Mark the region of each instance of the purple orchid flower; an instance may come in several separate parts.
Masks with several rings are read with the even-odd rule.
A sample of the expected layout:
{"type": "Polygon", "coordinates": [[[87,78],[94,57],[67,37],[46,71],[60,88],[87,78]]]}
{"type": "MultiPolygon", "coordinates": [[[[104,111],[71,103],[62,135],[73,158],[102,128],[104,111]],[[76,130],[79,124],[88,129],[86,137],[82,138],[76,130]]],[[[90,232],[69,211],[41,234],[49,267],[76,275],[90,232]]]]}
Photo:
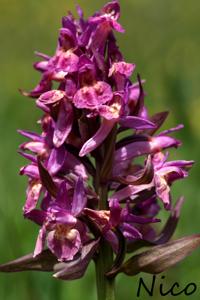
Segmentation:
{"type": "Polygon", "coordinates": [[[151,218],[135,215],[133,213],[129,203],[127,203],[126,207],[122,208],[119,203],[118,199],[109,199],[109,210],[101,211],[97,211],[86,208],[84,210],[85,214],[90,217],[93,221],[95,223],[100,227],[102,234],[105,238],[112,246],[115,252],[119,251],[118,250],[118,243],[117,238],[115,235],[115,229],[118,228],[122,233],[125,238],[129,241],[134,241],[143,238],[142,234],[137,228],[137,224],[146,224],[158,222],[161,220],[155,218],[151,218]]]}
{"type": "Polygon", "coordinates": [[[41,227],[36,244],[34,255],[35,256],[39,255],[45,247],[45,241],[47,241],[48,248],[50,249],[53,254],[57,257],[59,261],[65,261],[72,260],[76,254],[80,251],[82,247],[82,243],[86,241],[86,227],[78,218],[86,205],[87,200],[84,188],[82,179],[79,177],[76,183],[73,197],[66,196],[68,195],[65,182],[61,184],[59,192],[56,199],[52,200],[48,194],[44,200],[45,202],[49,201],[48,208],[45,210],[38,210],[36,209],[24,215],[28,218],[39,224],[41,227]]]}
{"type": "MultiPolygon", "coordinates": [[[[40,226],[34,253],[4,265],[0,266],[0,271],[12,271],[32,270],[53,271],[56,278],[64,280],[77,279],[83,276],[91,260],[96,262],[98,287],[102,287],[109,276],[114,277],[119,272],[130,274],[148,269],[132,263],[132,258],[124,265],[124,260],[127,252],[132,252],[144,246],[161,245],[162,252],[174,232],[177,225],[183,200],[181,197],[174,206],[171,194],[171,189],[174,182],[187,177],[193,161],[178,160],[170,161],[165,150],[179,147],[182,142],[169,135],[183,128],[182,124],[170,129],[158,132],[169,114],[165,111],[150,116],[145,103],[146,93],[143,86],[144,81],[137,75],[137,82],[132,83],[131,77],[137,65],[126,62],[118,46],[114,32],[124,32],[123,27],[119,24],[120,6],[118,1],[112,0],[90,18],[85,19],[82,9],[77,6],[78,20],[70,13],[63,18],[54,55],[50,56],[42,53],[35,53],[40,59],[33,67],[42,74],[40,81],[32,91],[21,93],[36,99],[36,107],[42,111],[43,115],[38,122],[41,129],[40,133],[22,130],[18,132],[29,140],[20,145],[19,153],[30,162],[20,169],[20,174],[28,177],[28,186],[26,192],[26,199],[23,209],[24,217],[34,222],[40,226]],[[169,212],[169,217],[160,233],[156,229],[153,223],[162,222],[164,218],[158,219],[157,215],[163,208],[169,212]],[[116,254],[113,262],[113,250],[116,254]]],[[[150,271],[158,270],[156,264],[150,262],[150,271]]],[[[189,254],[186,238],[186,246],[181,244],[185,252],[189,254]]],[[[172,249],[176,259],[181,254],[172,249]]],[[[100,292],[103,300],[107,298],[100,292]]],[[[167,249],[171,250],[171,246],[167,244],[167,249]]],[[[136,256],[133,261],[138,261],[136,256]]],[[[155,260],[155,254],[151,255],[155,260]]],[[[149,258],[149,253],[145,254],[149,258]]]]}
{"type": "Polygon", "coordinates": [[[154,179],[156,191],[157,196],[162,200],[164,204],[166,209],[170,209],[171,201],[170,189],[170,185],[176,180],[184,178],[188,176],[188,169],[191,168],[194,163],[194,161],[171,161],[167,162],[166,160],[166,156],[161,153],[156,153],[153,158],[154,162],[154,168],[155,172],[154,179]]]}

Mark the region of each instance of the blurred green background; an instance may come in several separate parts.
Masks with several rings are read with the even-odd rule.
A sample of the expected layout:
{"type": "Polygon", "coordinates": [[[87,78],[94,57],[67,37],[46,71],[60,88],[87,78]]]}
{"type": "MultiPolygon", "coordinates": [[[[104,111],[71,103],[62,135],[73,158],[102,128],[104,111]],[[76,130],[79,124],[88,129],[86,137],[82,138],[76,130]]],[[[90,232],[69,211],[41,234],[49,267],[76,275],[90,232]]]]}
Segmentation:
{"type": "MultiPolygon", "coordinates": [[[[170,110],[171,113],[166,126],[174,126],[178,123],[184,123],[186,128],[175,136],[183,140],[183,147],[174,153],[173,157],[196,160],[196,164],[187,180],[175,184],[173,191],[174,198],[183,194],[187,200],[182,211],[181,219],[176,233],[176,237],[199,232],[200,198],[199,176],[200,168],[199,162],[200,140],[200,21],[199,15],[200,7],[200,0],[121,0],[122,12],[121,22],[126,30],[126,35],[119,35],[119,44],[127,61],[136,63],[138,72],[147,80],[145,87],[148,93],[147,104],[151,112],[156,112],[160,110],[170,110]]],[[[65,0],[54,1],[50,0],[0,0],[0,34],[1,38],[0,55],[0,144],[0,259],[1,263],[33,251],[38,230],[37,226],[22,219],[22,208],[25,198],[26,178],[18,177],[18,169],[26,162],[17,153],[17,147],[24,140],[15,132],[19,128],[34,130],[38,130],[36,122],[41,113],[36,110],[33,101],[22,96],[18,92],[18,88],[30,89],[37,83],[39,76],[32,68],[32,64],[35,60],[33,53],[36,50],[52,55],[56,46],[58,30],[60,26],[60,18],[69,10],[75,11],[75,1],[65,0]]],[[[34,299],[43,300],[85,299],[89,300],[96,299],[93,265],[82,280],[73,282],[62,282],[52,279],[50,274],[46,273],[0,274],[0,299],[9,300],[17,299],[24,300],[34,299]]],[[[197,250],[193,255],[171,270],[164,273],[166,277],[165,283],[166,287],[177,281],[184,287],[186,283],[193,281],[200,287],[200,250],[197,250]]],[[[117,299],[134,300],[140,275],[132,278],[119,277],[117,283],[117,299]]],[[[94,0],[77,0],[88,16],[101,7],[105,2],[94,0]]],[[[189,299],[200,299],[200,290],[189,299]]],[[[142,275],[146,282],[151,282],[152,277],[142,275]]],[[[154,299],[164,298],[155,293],[154,299]]],[[[150,299],[144,293],[141,299],[150,299]]],[[[181,294],[177,299],[186,299],[181,294]]],[[[158,284],[162,281],[158,275],[158,284]]]]}

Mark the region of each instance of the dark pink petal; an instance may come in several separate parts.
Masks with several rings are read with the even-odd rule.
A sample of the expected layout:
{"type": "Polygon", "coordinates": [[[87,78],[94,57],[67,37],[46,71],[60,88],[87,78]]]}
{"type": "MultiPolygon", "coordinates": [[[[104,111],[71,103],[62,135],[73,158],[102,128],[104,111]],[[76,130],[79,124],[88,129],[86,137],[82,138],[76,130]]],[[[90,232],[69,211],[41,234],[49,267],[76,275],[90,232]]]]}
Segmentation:
{"type": "Polygon", "coordinates": [[[117,253],[119,248],[119,243],[118,239],[116,235],[112,230],[109,230],[104,233],[104,237],[110,244],[114,252],[117,253]]]}
{"type": "Polygon", "coordinates": [[[62,100],[65,96],[65,92],[60,90],[52,90],[42,94],[37,101],[37,102],[41,102],[47,105],[47,104],[50,105],[48,104],[53,104],[62,100]]]}
{"type": "Polygon", "coordinates": [[[62,24],[63,28],[64,28],[68,29],[74,36],[76,33],[76,27],[73,17],[72,19],[72,15],[69,13],[68,15],[63,17],[62,20],[62,24]]]}
{"type": "Polygon", "coordinates": [[[120,228],[122,232],[126,239],[127,238],[129,240],[142,239],[142,235],[139,231],[138,229],[137,229],[132,225],[126,223],[122,223],[124,224],[120,225],[120,228]]]}
{"type": "Polygon", "coordinates": [[[116,93],[115,93],[113,98],[109,105],[101,105],[98,110],[99,115],[104,118],[108,120],[113,120],[114,122],[114,118],[117,122],[118,121],[122,112],[123,103],[123,99],[121,95],[116,93]]]}
{"type": "Polygon", "coordinates": [[[53,142],[56,147],[58,148],[64,143],[68,136],[71,131],[73,120],[73,109],[71,104],[65,101],[60,104],[60,107],[57,121],[55,127],[53,138],[53,142]]]}
{"type": "Polygon", "coordinates": [[[53,211],[53,209],[48,211],[51,213],[52,210],[54,217],[55,215],[55,221],[59,223],[60,224],[64,224],[68,225],[73,226],[77,223],[77,219],[70,213],[67,211],[65,211],[62,209],[63,210],[53,211]]]}
{"type": "Polygon", "coordinates": [[[45,245],[46,236],[47,232],[46,231],[46,227],[44,226],[43,225],[39,232],[38,238],[37,239],[35,248],[33,257],[35,257],[40,254],[43,250],[45,245]]]}
{"type": "Polygon", "coordinates": [[[105,29],[107,28],[108,31],[107,34],[113,29],[119,32],[123,33],[124,31],[123,27],[117,22],[118,19],[120,15],[120,7],[118,2],[116,1],[112,1],[114,2],[110,2],[104,6],[104,7],[101,11],[100,17],[99,15],[92,17],[89,18],[89,24],[94,23],[98,24],[101,29],[101,30],[98,35],[96,34],[98,37],[100,33],[100,37],[102,34],[103,36],[106,41],[107,35],[105,35],[105,29]],[[104,36],[103,34],[104,32],[104,36]]]}
{"type": "Polygon", "coordinates": [[[157,195],[163,202],[166,209],[170,209],[171,208],[171,204],[170,187],[168,185],[168,184],[164,177],[158,176],[160,175],[155,174],[154,178],[156,190],[157,195]]]}
{"type": "Polygon", "coordinates": [[[123,61],[119,62],[117,62],[113,64],[109,71],[109,75],[107,76],[111,76],[115,74],[116,73],[118,73],[127,77],[130,77],[132,74],[135,68],[135,65],[133,64],[127,63],[123,61]]]}
{"type": "Polygon", "coordinates": [[[38,154],[39,155],[43,155],[45,152],[46,154],[47,148],[43,141],[42,142],[38,141],[31,141],[20,145],[20,148],[23,150],[28,150],[38,154]]]}
{"type": "Polygon", "coordinates": [[[101,226],[105,226],[106,230],[105,231],[107,231],[107,230],[110,226],[109,221],[109,211],[100,210],[98,211],[99,210],[94,210],[89,208],[85,208],[84,211],[85,215],[92,219],[95,224],[97,224],[101,226]]]}
{"type": "Polygon", "coordinates": [[[43,137],[40,135],[34,132],[27,131],[23,130],[17,130],[18,133],[28,138],[33,140],[34,141],[42,142],[43,141],[43,137]]]}
{"type": "Polygon", "coordinates": [[[117,20],[118,18],[119,20],[120,14],[120,6],[118,1],[113,1],[115,0],[111,1],[105,4],[103,8],[101,10],[101,15],[105,15],[103,14],[109,15],[109,14],[114,18],[117,20]]]}
{"type": "MultiPolygon", "coordinates": [[[[70,50],[68,49],[74,48],[76,43],[75,30],[71,31],[70,29],[66,28],[61,28],[60,31],[59,41],[60,47],[64,48],[65,50],[70,50]]],[[[67,52],[69,51],[65,51],[67,52]]]]}
{"type": "Polygon", "coordinates": [[[72,208],[71,212],[73,216],[78,216],[82,211],[85,207],[87,202],[87,199],[85,190],[83,180],[80,176],[77,181],[75,186],[73,200],[72,204],[72,208]]]}
{"type": "Polygon", "coordinates": [[[49,104],[46,104],[38,99],[37,101],[36,99],[36,103],[37,107],[44,111],[44,112],[49,114],[51,110],[50,109],[48,105],[49,104]]]}
{"type": "Polygon", "coordinates": [[[79,57],[71,51],[68,51],[66,52],[61,53],[59,60],[57,64],[57,72],[59,72],[59,71],[63,73],[63,77],[69,73],[77,72],[78,68],[79,57]]]}
{"type": "Polygon", "coordinates": [[[38,202],[42,188],[42,185],[40,181],[36,180],[32,180],[31,182],[30,180],[26,193],[26,202],[23,208],[24,213],[28,213],[29,212],[35,208],[38,202]]]}
{"type": "Polygon", "coordinates": [[[124,117],[120,118],[120,122],[121,126],[129,128],[141,130],[142,129],[146,129],[155,128],[155,124],[148,120],[140,117],[130,116],[126,116],[128,117],[124,117]]]}
{"type": "Polygon", "coordinates": [[[176,127],[168,129],[169,130],[162,131],[162,132],[158,134],[158,136],[162,136],[168,134],[178,131],[184,128],[184,125],[182,124],[177,125],[176,127]]]}
{"type": "Polygon", "coordinates": [[[65,90],[67,98],[70,98],[68,99],[72,100],[77,90],[77,86],[75,80],[74,80],[68,76],[66,76],[65,79],[65,90]]]}
{"type": "Polygon", "coordinates": [[[167,160],[169,156],[169,152],[164,153],[160,151],[160,152],[155,153],[152,157],[152,161],[153,163],[155,172],[157,170],[158,170],[163,167],[164,164],[167,160]]]}
{"type": "Polygon", "coordinates": [[[168,167],[163,166],[161,169],[156,172],[157,175],[161,177],[166,176],[168,176],[165,178],[169,179],[170,175],[173,175],[178,178],[183,178],[187,176],[187,172],[183,169],[179,168],[181,167],[170,166],[166,166],[168,167]]]}
{"type": "Polygon", "coordinates": [[[66,156],[66,152],[64,147],[60,147],[58,148],[53,148],[51,152],[48,161],[47,168],[51,175],[52,174],[56,174],[62,167],[65,161],[66,156]]]}
{"type": "Polygon", "coordinates": [[[25,158],[36,164],[37,163],[37,159],[35,155],[29,154],[24,152],[18,151],[19,154],[25,158]]]}
{"type": "Polygon", "coordinates": [[[144,141],[132,143],[128,145],[117,150],[115,156],[115,162],[119,161],[128,160],[141,155],[154,153],[158,152],[163,149],[165,149],[171,147],[176,147],[180,146],[181,142],[173,138],[166,136],[157,136],[159,137],[155,137],[149,138],[149,141],[144,141]]]}
{"type": "Polygon", "coordinates": [[[152,218],[144,217],[131,214],[128,215],[123,217],[122,220],[123,221],[129,223],[145,224],[151,223],[155,223],[160,222],[160,219],[152,218]]]}
{"type": "Polygon", "coordinates": [[[121,219],[121,215],[122,209],[117,199],[110,199],[109,202],[110,214],[110,218],[109,222],[111,223],[113,227],[115,227],[120,224],[121,219]]]}
{"type": "Polygon", "coordinates": [[[150,190],[154,186],[153,183],[149,183],[151,184],[145,184],[136,186],[132,185],[128,185],[127,187],[123,188],[120,190],[114,193],[109,199],[109,201],[113,201],[111,200],[116,199],[119,201],[130,197],[136,195],[142,191],[146,190],[150,190]]]}
{"type": "Polygon", "coordinates": [[[85,166],[81,163],[79,159],[77,159],[74,155],[69,152],[66,152],[66,158],[64,167],[68,169],[73,171],[73,172],[79,176],[80,176],[85,180],[89,179],[88,178],[87,172],[85,166]]]}
{"type": "Polygon", "coordinates": [[[164,165],[165,167],[172,166],[183,168],[188,168],[192,167],[192,166],[194,163],[194,161],[176,160],[178,161],[170,161],[165,163],[164,165]]]}
{"type": "Polygon", "coordinates": [[[48,65],[49,65],[48,61],[44,60],[46,61],[40,61],[33,64],[35,65],[33,65],[35,69],[41,72],[44,72],[48,70],[48,65]]]}
{"type": "Polygon", "coordinates": [[[62,181],[62,182],[59,187],[57,196],[56,198],[55,207],[58,207],[57,211],[61,211],[62,208],[65,212],[66,212],[71,215],[72,214],[68,212],[71,212],[72,202],[72,197],[69,197],[69,188],[65,181],[62,181]]]}
{"type": "Polygon", "coordinates": [[[134,84],[129,87],[129,98],[130,100],[135,102],[136,105],[138,98],[139,100],[140,90],[139,84],[138,82],[134,84]]]}
{"type": "Polygon", "coordinates": [[[32,178],[34,179],[38,179],[40,178],[38,166],[37,166],[34,164],[30,164],[26,166],[25,166],[20,169],[20,175],[27,175],[27,176],[32,178]]]}
{"type": "Polygon", "coordinates": [[[82,147],[79,153],[79,157],[80,155],[81,157],[86,155],[98,147],[105,139],[108,136],[112,129],[115,123],[115,121],[111,121],[104,119],[100,127],[94,136],[87,141],[82,147]]]}
{"type": "Polygon", "coordinates": [[[123,33],[125,32],[125,30],[122,26],[121,24],[114,20],[111,20],[111,24],[112,28],[118,32],[123,33]]]}

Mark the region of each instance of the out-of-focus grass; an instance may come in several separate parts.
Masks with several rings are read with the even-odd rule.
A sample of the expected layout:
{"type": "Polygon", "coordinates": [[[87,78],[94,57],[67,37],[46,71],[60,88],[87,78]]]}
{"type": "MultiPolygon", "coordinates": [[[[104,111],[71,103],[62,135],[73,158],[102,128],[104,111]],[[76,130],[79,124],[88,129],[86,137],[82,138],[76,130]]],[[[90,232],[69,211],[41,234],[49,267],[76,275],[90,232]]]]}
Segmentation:
{"type": "MultiPolygon", "coordinates": [[[[200,2],[196,0],[165,0],[121,0],[122,14],[121,22],[127,31],[125,35],[119,36],[119,43],[127,61],[136,63],[138,72],[147,80],[145,86],[148,93],[147,104],[151,112],[162,110],[170,110],[171,114],[167,126],[173,126],[179,123],[185,123],[185,129],[176,135],[183,140],[183,148],[174,153],[173,157],[196,159],[196,164],[188,179],[175,185],[173,194],[175,199],[179,195],[184,194],[187,200],[182,211],[182,215],[176,236],[199,232],[200,193],[198,176],[200,169],[198,161],[200,148],[200,91],[199,87],[200,69],[200,49],[199,20],[200,2]]],[[[55,48],[60,19],[68,9],[74,10],[74,1],[32,0],[0,0],[0,33],[1,37],[0,58],[1,62],[0,83],[0,136],[1,140],[0,159],[0,263],[32,251],[34,247],[38,229],[35,225],[23,220],[21,209],[25,198],[26,179],[18,176],[18,168],[26,162],[16,153],[19,143],[24,140],[16,133],[17,128],[37,130],[36,121],[41,113],[35,109],[33,101],[22,97],[17,91],[19,87],[27,89],[32,88],[40,77],[30,68],[34,60],[33,51],[38,50],[51,55],[55,48]]],[[[0,299],[9,300],[18,299],[23,300],[36,299],[41,300],[86,299],[90,300],[95,299],[95,291],[93,267],[92,265],[85,278],[79,281],[71,282],[60,282],[51,278],[50,274],[30,273],[6,275],[0,273],[0,299]]],[[[181,284],[197,280],[200,275],[200,270],[198,262],[200,258],[200,252],[198,249],[193,255],[172,270],[165,273],[167,286],[177,281],[181,284]]],[[[139,276],[132,278],[125,278],[122,274],[117,281],[117,299],[133,300],[136,296],[136,290],[139,276]]],[[[79,0],[79,3],[88,15],[103,5],[104,1],[79,0]]],[[[151,276],[145,276],[146,280],[151,282],[151,276]]],[[[194,294],[190,299],[199,299],[194,294]]],[[[154,299],[160,299],[158,294],[154,299]]]]}

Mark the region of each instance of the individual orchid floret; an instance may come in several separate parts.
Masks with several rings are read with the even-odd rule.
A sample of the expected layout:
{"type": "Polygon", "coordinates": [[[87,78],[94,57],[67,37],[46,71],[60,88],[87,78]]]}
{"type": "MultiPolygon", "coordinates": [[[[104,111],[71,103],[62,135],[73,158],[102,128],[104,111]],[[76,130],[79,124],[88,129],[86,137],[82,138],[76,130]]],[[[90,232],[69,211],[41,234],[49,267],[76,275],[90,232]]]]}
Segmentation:
{"type": "Polygon", "coordinates": [[[111,87],[106,83],[102,81],[100,81],[95,83],[91,86],[87,86],[83,87],[79,90],[77,92],[74,96],[73,102],[76,107],[78,108],[82,108],[93,109],[97,108],[101,105],[106,103],[112,100],[113,95],[111,87]]]}
{"type": "Polygon", "coordinates": [[[158,153],[154,155],[154,168],[155,172],[154,179],[156,192],[158,197],[162,200],[164,204],[167,209],[170,209],[171,202],[170,187],[172,183],[176,180],[184,178],[188,176],[188,169],[191,168],[194,162],[192,161],[171,161],[167,162],[166,160],[166,156],[161,153],[158,153]]]}
{"type": "Polygon", "coordinates": [[[135,215],[134,215],[129,203],[127,203],[126,207],[122,208],[119,203],[118,199],[110,199],[109,204],[109,210],[101,211],[95,211],[88,208],[84,209],[85,214],[99,227],[102,234],[105,238],[111,245],[116,252],[119,251],[116,244],[117,236],[113,237],[116,235],[116,229],[120,230],[124,237],[129,241],[134,241],[139,240],[143,238],[142,234],[137,227],[139,223],[140,224],[146,224],[158,222],[161,220],[155,218],[151,218],[135,215]]]}
{"type": "Polygon", "coordinates": [[[120,16],[120,7],[118,1],[112,1],[105,5],[102,10],[98,13],[97,13],[92,17],[89,18],[89,26],[93,25],[93,24],[97,25],[97,26],[94,32],[94,36],[92,38],[91,45],[89,45],[93,48],[97,49],[100,53],[103,52],[103,47],[104,49],[109,33],[113,30],[123,33],[124,31],[123,27],[117,22],[117,21],[120,16]]]}
{"type": "Polygon", "coordinates": [[[60,190],[55,200],[51,200],[48,194],[44,200],[45,202],[49,200],[48,208],[45,210],[39,210],[35,209],[25,215],[26,217],[31,219],[37,223],[42,226],[39,233],[34,254],[36,256],[41,253],[44,248],[46,239],[48,247],[57,258],[61,261],[72,260],[74,256],[77,252],[81,250],[82,244],[86,235],[86,228],[84,224],[76,218],[80,215],[86,204],[86,197],[82,180],[79,178],[76,183],[73,198],[67,195],[66,183],[64,182],[60,185],[60,190]]]}
{"type": "Polygon", "coordinates": [[[116,89],[119,91],[124,90],[126,86],[127,79],[131,76],[136,66],[133,64],[127,63],[123,61],[119,61],[121,62],[114,62],[109,70],[109,74],[108,75],[109,77],[113,77],[115,81],[116,89]]]}

